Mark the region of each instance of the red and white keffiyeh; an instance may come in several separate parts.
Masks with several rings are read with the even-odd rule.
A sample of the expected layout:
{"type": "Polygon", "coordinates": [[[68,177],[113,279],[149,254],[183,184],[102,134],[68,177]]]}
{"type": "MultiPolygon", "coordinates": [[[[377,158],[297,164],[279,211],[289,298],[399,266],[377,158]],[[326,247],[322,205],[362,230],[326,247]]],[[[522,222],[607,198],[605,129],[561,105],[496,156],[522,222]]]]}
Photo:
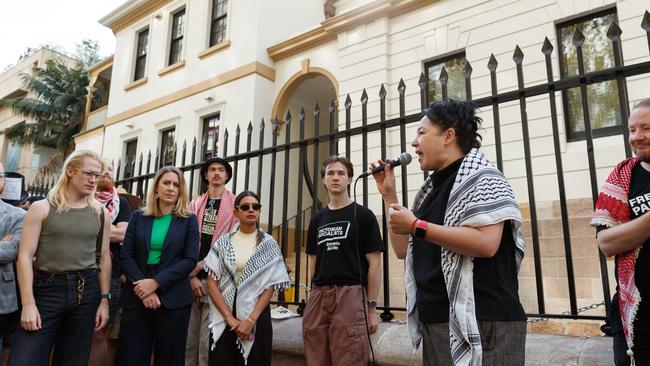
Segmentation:
{"type": "MultiPolygon", "coordinates": [[[[633,157],[625,160],[618,164],[607,179],[599,195],[594,214],[590,225],[599,226],[613,227],[630,221],[630,213],[628,197],[633,167],[638,163],[639,158],[633,157]]],[[[629,350],[633,348],[634,330],[633,325],[641,298],[635,282],[635,264],[641,247],[618,255],[617,261],[618,269],[618,298],[623,328],[629,350]]]]}
{"type": "Polygon", "coordinates": [[[95,191],[95,199],[107,209],[111,217],[111,222],[113,222],[117,217],[119,213],[119,209],[120,203],[119,194],[115,188],[111,188],[110,190],[106,191],[95,191]]]}
{"type": "MultiPolygon", "coordinates": [[[[217,215],[212,241],[213,246],[218,238],[230,232],[230,231],[238,221],[236,217],[233,216],[234,204],[236,196],[228,190],[224,190],[221,197],[221,201],[217,215]]],[[[191,201],[188,205],[189,210],[197,215],[197,218],[199,226],[199,232],[201,232],[203,221],[203,217],[207,200],[209,197],[208,191],[206,193],[191,201]]]]}

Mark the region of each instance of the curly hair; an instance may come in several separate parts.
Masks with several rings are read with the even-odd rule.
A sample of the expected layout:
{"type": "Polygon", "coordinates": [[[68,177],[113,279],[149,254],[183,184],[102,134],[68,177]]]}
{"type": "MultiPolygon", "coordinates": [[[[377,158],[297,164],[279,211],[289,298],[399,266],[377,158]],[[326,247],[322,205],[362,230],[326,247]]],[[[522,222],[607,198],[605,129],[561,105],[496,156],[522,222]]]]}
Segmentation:
{"type": "Polygon", "coordinates": [[[443,131],[452,128],[455,130],[457,143],[463,152],[467,153],[473,148],[480,148],[482,139],[482,136],[477,132],[483,120],[475,114],[476,110],[475,104],[471,102],[450,100],[448,101],[433,101],[423,114],[434,124],[438,125],[443,131]]]}

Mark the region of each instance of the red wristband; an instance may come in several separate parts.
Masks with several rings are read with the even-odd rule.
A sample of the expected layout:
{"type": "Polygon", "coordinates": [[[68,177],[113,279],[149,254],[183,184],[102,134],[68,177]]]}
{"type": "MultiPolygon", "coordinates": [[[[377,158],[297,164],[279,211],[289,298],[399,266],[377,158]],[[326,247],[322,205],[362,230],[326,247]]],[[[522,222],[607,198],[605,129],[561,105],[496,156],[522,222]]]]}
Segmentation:
{"type": "Polygon", "coordinates": [[[410,232],[413,233],[417,224],[419,220],[417,217],[412,223],[410,226],[410,232]]]}

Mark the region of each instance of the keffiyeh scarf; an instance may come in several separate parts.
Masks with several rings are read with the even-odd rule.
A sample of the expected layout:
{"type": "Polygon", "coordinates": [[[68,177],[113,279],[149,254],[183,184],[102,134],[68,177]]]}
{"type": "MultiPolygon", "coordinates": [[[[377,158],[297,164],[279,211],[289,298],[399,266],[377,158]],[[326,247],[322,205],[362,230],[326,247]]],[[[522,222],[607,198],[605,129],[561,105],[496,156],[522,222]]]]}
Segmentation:
{"type": "MultiPolygon", "coordinates": [[[[236,196],[228,190],[224,190],[221,197],[221,201],[217,215],[212,241],[212,245],[214,245],[217,239],[231,230],[239,220],[233,215],[234,208],[234,204],[236,196]]],[[[188,205],[190,211],[196,214],[199,226],[199,232],[201,232],[206,203],[209,197],[209,193],[207,191],[206,193],[191,201],[188,205]]]]}
{"type": "MultiPolygon", "coordinates": [[[[472,149],[464,158],[460,166],[451,191],[445,213],[444,226],[458,226],[480,227],[494,224],[508,220],[512,220],[512,233],[515,244],[516,265],[518,269],[525,253],[525,244],[520,230],[521,224],[521,214],[510,185],[501,172],[493,166],[478,149],[472,149]]],[[[451,355],[454,365],[480,366],[482,362],[482,349],[478,323],[476,317],[473,283],[473,257],[464,256],[450,251],[443,247],[441,251],[441,265],[449,299],[449,328],[451,355]]],[[[409,332],[415,349],[419,347],[422,337],[422,331],[416,304],[416,287],[413,264],[413,243],[410,236],[406,260],[406,284],[408,323],[409,332]]],[[[430,176],[417,193],[412,211],[417,211],[434,188],[430,176]]]]}
{"type": "Polygon", "coordinates": [[[111,188],[111,190],[107,191],[95,191],[95,199],[107,209],[110,215],[112,223],[116,219],[119,213],[119,209],[120,203],[119,194],[115,188],[111,188]]]}
{"type": "MultiPolygon", "coordinates": [[[[630,211],[628,201],[628,197],[633,167],[640,161],[635,156],[619,163],[606,180],[599,195],[593,217],[590,223],[593,226],[603,225],[609,228],[630,221],[630,211]]],[[[629,350],[633,348],[634,329],[633,325],[641,299],[640,294],[635,283],[635,266],[640,247],[617,256],[618,294],[620,313],[624,332],[629,350]]]]}
{"type": "MultiPolygon", "coordinates": [[[[236,313],[238,318],[243,320],[252,312],[260,295],[266,290],[270,288],[277,290],[282,290],[290,286],[290,281],[282,255],[277,242],[270,235],[263,233],[264,237],[257,246],[245,265],[238,280],[236,276],[235,254],[231,240],[236,230],[219,238],[214,244],[205,260],[205,269],[211,277],[219,281],[219,287],[227,305],[231,311],[236,298],[236,313]]],[[[227,325],[225,320],[214,304],[210,301],[210,310],[209,325],[214,347],[221,336],[227,325]]],[[[250,340],[237,340],[238,345],[244,359],[246,362],[254,342],[254,337],[250,340]]]]}

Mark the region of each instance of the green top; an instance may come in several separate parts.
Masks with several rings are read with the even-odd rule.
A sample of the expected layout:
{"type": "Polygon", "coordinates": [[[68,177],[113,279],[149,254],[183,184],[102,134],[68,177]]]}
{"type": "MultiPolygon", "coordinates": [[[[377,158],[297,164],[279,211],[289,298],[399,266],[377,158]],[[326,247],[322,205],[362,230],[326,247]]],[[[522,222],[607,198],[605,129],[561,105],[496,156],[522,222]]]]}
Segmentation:
{"type": "Polygon", "coordinates": [[[171,214],[167,214],[160,217],[154,218],[152,228],[151,239],[148,259],[147,264],[159,264],[162,251],[165,239],[171,222],[172,216],[171,214]]]}
{"type": "Polygon", "coordinates": [[[95,214],[90,206],[82,208],[70,208],[67,212],[61,213],[50,203],[49,212],[42,225],[37,249],[35,254],[37,270],[57,273],[79,271],[96,267],[96,252],[97,238],[101,225],[100,216],[95,214]]]}

